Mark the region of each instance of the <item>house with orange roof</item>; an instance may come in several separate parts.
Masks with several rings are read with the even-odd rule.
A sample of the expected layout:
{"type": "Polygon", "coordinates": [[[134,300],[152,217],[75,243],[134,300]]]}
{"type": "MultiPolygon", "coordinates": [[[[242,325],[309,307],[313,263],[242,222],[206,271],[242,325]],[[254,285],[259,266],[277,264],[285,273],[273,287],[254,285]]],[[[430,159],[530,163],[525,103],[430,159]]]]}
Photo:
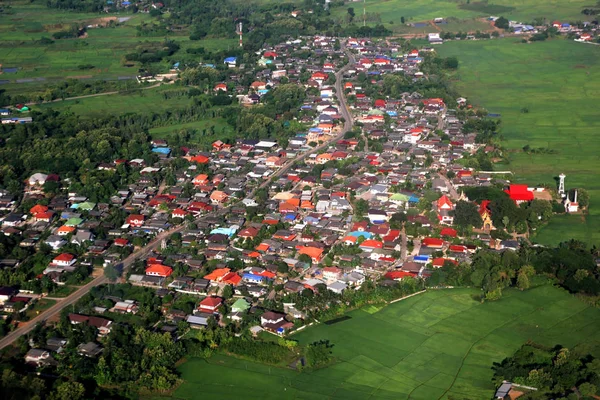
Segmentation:
{"type": "Polygon", "coordinates": [[[223,283],[231,285],[236,286],[239,284],[242,279],[242,277],[236,273],[232,272],[230,272],[224,276],[221,281],[223,283]]]}
{"type": "Polygon", "coordinates": [[[334,124],[332,123],[320,123],[316,126],[320,129],[325,133],[330,134],[332,131],[334,127],[334,124]]]}
{"type": "Polygon", "coordinates": [[[279,212],[282,213],[292,213],[297,211],[297,206],[294,205],[286,201],[287,202],[281,202],[279,205],[279,212]]]}
{"type": "Polygon", "coordinates": [[[306,246],[299,249],[298,254],[301,255],[306,255],[310,257],[313,263],[318,263],[322,260],[324,250],[320,248],[310,246],[306,246]]]}
{"type": "Polygon", "coordinates": [[[262,252],[268,252],[270,249],[270,245],[267,243],[263,243],[265,242],[261,243],[257,246],[256,246],[255,250],[262,252]]]}
{"type": "Polygon", "coordinates": [[[35,221],[44,222],[49,222],[53,219],[54,215],[55,214],[51,211],[48,211],[44,212],[35,213],[34,218],[35,221]]]}
{"type": "Polygon", "coordinates": [[[69,234],[74,232],[76,229],[76,227],[64,225],[57,229],[56,234],[59,236],[65,236],[69,234]]]}
{"type": "Polygon", "coordinates": [[[275,156],[270,156],[265,160],[265,164],[267,167],[276,168],[280,167],[285,163],[285,159],[281,157],[275,156]]]}
{"type": "Polygon", "coordinates": [[[332,154],[330,153],[324,153],[317,155],[315,162],[318,164],[324,164],[332,160],[332,154]]]}
{"type": "Polygon", "coordinates": [[[209,182],[209,176],[206,174],[198,174],[192,181],[192,183],[197,186],[200,185],[207,185],[209,182]]]}
{"type": "Polygon", "coordinates": [[[286,230],[278,230],[272,237],[273,239],[277,239],[285,241],[291,241],[295,239],[297,235],[294,233],[290,231],[286,230]]]}
{"type": "Polygon", "coordinates": [[[218,151],[222,150],[225,145],[225,143],[220,140],[218,140],[212,143],[212,147],[213,149],[218,151]]]}
{"type": "Polygon", "coordinates": [[[166,278],[172,274],[173,270],[171,267],[160,264],[151,264],[146,268],[145,273],[146,275],[150,276],[154,276],[166,278]]]}
{"type": "Polygon", "coordinates": [[[315,208],[314,204],[311,201],[305,200],[301,202],[300,208],[304,209],[305,210],[311,210],[315,208]]]}
{"type": "Polygon", "coordinates": [[[217,190],[216,190],[211,193],[210,197],[211,201],[212,202],[216,204],[221,203],[225,203],[228,199],[229,196],[225,192],[217,190]]]}
{"type": "Polygon", "coordinates": [[[30,214],[35,215],[39,213],[44,213],[48,211],[49,209],[47,206],[43,205],[37,204],[30,209],[30,214]]]}
{"type": "Polygon", "coordinates": [[[266,89],[266,83],[261,81],[254,81],[250,86],[251,89],[257,91],[266,89]]]}
{"type": "Polygon", "coordinates": [[[221,282],[225,276],[226,276],[232,271],[228,268],[218,268],[203,277],[203,278],[213,282],[221,282]]]}
{"type": "Polygon", "coordinates": [[[224,83],[219,83],[215,85],[214,90],[216,92],[220,91],[225,92],[227,92],[227,85],[224,83]]]}
{"type": "Polygon", "coordinates": [[[210,160],[209,158],[203,155],[197,155],[190,158],[189,161],[192,162],[200,164],[207,164],[210,160]]]}
{"type": "Polygon", "coordinates": [[[383,247],[383,242],[373,239],[367,239],[362,242],[359,246],[361,249],[367,252],[371,252],[376,249],[382,249],[383,247]]]}
{"type": "Polygon", "coordinates": [[[437,201],[437,207],[438,211],[445,210],[452,210],[454,209],[454,205],[450,199],[444,194],[437,201]]]}
{"type": "Polygon", "coordinates": [[[353,245],[357,243],[358,239],[357,237],[348,235],[350,236],[347,236],[342,239],[342,240],[344,244],[349,245],[353,245]]]}

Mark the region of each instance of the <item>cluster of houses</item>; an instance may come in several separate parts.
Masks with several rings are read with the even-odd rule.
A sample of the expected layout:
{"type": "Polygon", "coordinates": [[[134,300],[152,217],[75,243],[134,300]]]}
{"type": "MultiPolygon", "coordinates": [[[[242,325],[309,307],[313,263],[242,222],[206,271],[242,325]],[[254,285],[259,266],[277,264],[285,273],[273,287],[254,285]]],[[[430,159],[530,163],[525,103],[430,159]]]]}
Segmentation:
{"type": "Polygon", "coordinates": [[[22,104],[18,104],[14,107],[10,108],[0,108],[0,120],[1,124],[24,124],[32,122],[32,117],[28,116],[16,116],[12,115],[16,112],[21,113],[26,113],[30,111],[26,105],[22,104]]]}
{"type": "MultiPolygon", "coordinates": [[[[42,274],[61,284],[62,276],[100,256],[105,266],[117,264],[124,256],[123,248],[135,251],[147,240],[176,227],[180,237],[166,239],[126,276],[130,284],[154,288],[160,293],[195,295],[199,299],[191,315],[167,308],[164,317],[172,321],[186,321],[193,327],[205,327],[213,320],[242,322],[249,313],[261,313],[259,328],[281,335],[298,325],[293,321],[304,319],[306,311],[286,302],[280,311],[262,309],[263,299],[278,297],[275,287],[288,294],[325,290],[338,294],[361,287],[367,279],[392,285],[408,277],[421,278],[447,263],[467,262],[481,245],[501,249],[517,249],[517,241],[494,241],[489,234],[494,228],[488,200],[476,204],[485,225],[471,237],[461,238],[452,227],[456,202],[467,199],[460,191],[462,186],[506,185],[508,194],[517,204],[534,199],[533,190],[466,167],[460,160],[482,148],[472,133],[463,133],[463,120],[443,99],[405,91],[395,97],[372,96],[370,88],[382,88],[384,74],[402,73],[414,82],[428,78],[419,68],[429,49],[404,51],[398,44],[350,38],[342,45],[355,56],[356,63],[346,68],[342,84],[354,122],[360,122],[360,135],[333,139],[340,120],[338,95],[327,81],[342,66],[343,54],[333,38],[316,37],[265,48],[260,63],[276,65],[244,91],[261,96],[280,82],[282,76],[303,86],[309,94],[297,117],[307,128],[288,141],[239,139],[234,143],[214,142],[208,152],[186,147],[174,153],[167,140],[155,139],[149,145],[159,161],[149,164],[141,159],[119,159],[97,165],[98,169],[116,172],[121,163],[139,171],[139,180],[119,189],[108,202],[97,203],[67,190],[48,200],[42,189],[48,180],[63,184],[59,175],[36,173],[27,180],[24,197],[37,203],[28,210],[19,210],[13,198],[6,192],[0,192],[1,228],[3,234],[19,236],[23,247],[49,245],[53,252],[52,260],[42,274]],[[187,160],[175,173],[175,183],[165,184],[163,170],[175,157],[187,160]],[[120,222],[108,222],[107,215],[116,207],[127,214],[120,222]],[[79,257],[63,249],[66,245],[83,246],[85,255],[79,257]],[[316,56],[307,60],[294,58],[295,52],[309,50],[316,56]],[[405,215],[405,229],[394,218],[405,215]],[[328,144],[315,152],[313,142],[328,144]],[[423,205],[434,192],[438,200],[423,205]],[[273,73],[282,70],[286,73],[274,78],[273,73]],[[300,71],[309,72],[304,83],[300,71]],[[223,294],[231,287],[233,297],[223,294]],[[103,239],[95,238],[100,227],[103,239]],[[264,194],[257,196],[259,186],[264,194]]],[[[94,325],[102,336],[111,330],[110,312],[136,313],[136,303],[117,298],[111,310],[95,310],[94,315],[69,314],[70,323],[94,325]]],[[[81,353],[92,357],[102,350],[91,344],[81,353]]],[[[230,91],[228,81],[214,90],[230,91]]],[[[468,100],[460,98],[457,105],[466,106],[468,100]]],[[[47,353],[35,354],[41,361],[47,353]]]]}

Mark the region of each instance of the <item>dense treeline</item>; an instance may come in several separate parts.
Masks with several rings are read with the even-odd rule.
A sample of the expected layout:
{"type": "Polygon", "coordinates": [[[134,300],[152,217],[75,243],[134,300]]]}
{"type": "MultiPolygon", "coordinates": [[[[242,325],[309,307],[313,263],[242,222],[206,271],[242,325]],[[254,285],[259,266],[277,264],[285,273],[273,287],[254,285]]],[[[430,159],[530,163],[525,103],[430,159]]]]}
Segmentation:
{"type": "Polygon", "coordinates": [[[535,274],[552,278],[560,285],[571,292],[591,296],[596,296],[600,294],[600,272],[596,265],[595,257],[596,249],[590,251],[584,243],[574,240],[560,244],[555,248],[531,247],[523,244],[518,251],[510,251],[498,252],[491,250],[480,250],[474,255],[470,264],[458,264],[447,263],[441,268],[435,269],[426,283],[430,286],[448,285],[453,286],[474,286],[483,289],[483,298],[489,300],[495,300],[500,298],[504,289],[512,286],[524,290],[530,287],[532,278],[535,274]]]}
{"type": "Polygon", "coordinates": [[[599,393],[600,381],[600,360],[587,353],[585,345],[569,349],[558,345],[552,348],[534,343],[526,343],[513,356],[505,359],[500,363],[494,363],[494,379],[499,386],[504,380],[537,389],[537,390],[516,387],[521,391],[527,392],[520,399],[526,400],[556,398],[579,399],[592,399],[599,393]]]}

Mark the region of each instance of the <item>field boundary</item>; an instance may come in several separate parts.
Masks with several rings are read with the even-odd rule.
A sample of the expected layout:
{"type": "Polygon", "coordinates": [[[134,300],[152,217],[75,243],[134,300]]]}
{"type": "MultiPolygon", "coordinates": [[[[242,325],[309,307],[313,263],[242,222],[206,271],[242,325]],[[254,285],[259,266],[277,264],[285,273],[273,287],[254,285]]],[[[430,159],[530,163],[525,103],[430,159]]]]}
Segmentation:
{"type": "Polygon", "coordinates": [[[395,303],[408,298],[415,296],[419,294],[425,293],[427,291],[425,288],[424,290],[408,295],[391,301],[387,303],[388,305],[391,304],[395,303]]]}

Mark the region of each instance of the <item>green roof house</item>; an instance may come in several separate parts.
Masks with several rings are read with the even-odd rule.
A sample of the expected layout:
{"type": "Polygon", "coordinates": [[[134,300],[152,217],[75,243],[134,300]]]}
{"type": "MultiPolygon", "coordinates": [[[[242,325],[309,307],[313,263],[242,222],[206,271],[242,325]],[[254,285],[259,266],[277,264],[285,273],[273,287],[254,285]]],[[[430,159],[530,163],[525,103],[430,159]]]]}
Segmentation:
{"type": "Polygon", "coordinates": [[[68,219],[65,224],[67,226],[78,226],[82,224],[83,223],[83,219],[74,217],[68,219]]]}
{"type": "Polygon", "coordinates": [[[245,299],[241,298],[240,297],[232,306],[232,310],[230,310],[234,313],[242,312],[246,312],[250,307],[250,305],[245,299]]]}

